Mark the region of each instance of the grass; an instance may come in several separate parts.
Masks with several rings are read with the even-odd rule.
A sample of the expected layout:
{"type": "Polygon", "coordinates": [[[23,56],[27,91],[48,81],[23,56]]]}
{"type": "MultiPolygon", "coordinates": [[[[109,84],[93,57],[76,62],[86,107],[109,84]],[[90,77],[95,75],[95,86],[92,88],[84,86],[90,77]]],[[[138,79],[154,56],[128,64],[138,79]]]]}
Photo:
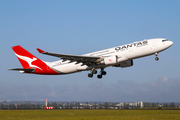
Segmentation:
{"type": "Polygon", "coordinates": [[[42,120],[40,119],[47,120],[72,120],[70,119],[77,120],[121,120],[179,120],[180,118],[180,110],[0,110],[0,120],[42,120]]]}

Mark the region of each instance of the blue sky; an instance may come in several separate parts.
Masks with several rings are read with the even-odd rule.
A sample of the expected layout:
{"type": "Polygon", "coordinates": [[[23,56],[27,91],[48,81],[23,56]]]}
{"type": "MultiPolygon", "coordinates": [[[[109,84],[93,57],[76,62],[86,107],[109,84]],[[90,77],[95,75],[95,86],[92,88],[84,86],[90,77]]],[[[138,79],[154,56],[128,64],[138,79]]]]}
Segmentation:
{"type": "Polygon", "coordinates": [[[179,52],[180,39],[179,35],[180,29],[179,0],[174,0],[170,1],[166,0],[150,1],[138,0],[134,1],[130,0],[124,1],[118,0],[110,1],[106,0],[92,1],[74,0],[58,1],[49,1],[33,0],[29,1],[19,0],[0,0],[0,42],[1,40],[0,49],[1,60],[0,79],[0,100],[43,100],[47,98],[54,101],[115,101],[119,102],[128,101],[138,101],[138,100],[150,102],[179,102],[180,100],[177,91],[180,91],[180,76],[179,71],[180,67],[179,63],[180,59],[179,52]],[[154,61],[155,56],[151,56],[134,60],[134,66],[127,68],[115,68],[110,67],[106,69],[107,73],[101,81],[95,77],[91,79],[87,77],[88,72],[82,72],[68,75],[52,76],[33,75],[23,74],[7,70],[11,68],[20,68],[21,66],[18,60],[10,47],[20,45],[39,58],[45,61],[55,61],[60,59],[40,54],[35,49],[40,48],[50,52],[79,55],[92,52],[138,41],[145,39],[158,38],[166,38],[174,42],[173,46],[159,54],[160,61],[154,61]]]}

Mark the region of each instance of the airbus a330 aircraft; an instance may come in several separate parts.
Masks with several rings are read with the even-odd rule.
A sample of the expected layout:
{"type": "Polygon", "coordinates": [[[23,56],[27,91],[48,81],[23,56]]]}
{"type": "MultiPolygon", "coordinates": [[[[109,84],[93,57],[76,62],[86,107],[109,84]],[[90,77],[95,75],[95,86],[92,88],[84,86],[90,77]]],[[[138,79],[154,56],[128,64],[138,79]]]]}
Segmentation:
{"type": "Polygon", "coordinates": [[[101,69],[99,74],[96,76],[101,79],[103,75],[106,75],[105,68],[110,66],[117,67],[121,67],[121,68],[133,66],[133,59],[135,59],[155,54],[155,60],[159,61],[158,54],[158,53],[170,47],[173,43],[173,42],[163,38],[156,38],[154,39],[150,39],[132,43],[130,44],[125,45],[112,48],[99,51],[82,55],[75,55],[59,54],[46,52],[38,48],[37,47],[38,52],[43,54],[61,58],[61,60],[53,62],[46,62],[39,59],[27,51],[19,45],[12,47],[12,48],[23,67],[24,68],[9,69],[11,70],[15,70],[20,71],[20,73],[42,74],[43,75],[60,75],[73,73],[83,71],[91,71],[88,75],[88,77],[92,78],[94,74],[97,74],[97,69],[101,69]]]}

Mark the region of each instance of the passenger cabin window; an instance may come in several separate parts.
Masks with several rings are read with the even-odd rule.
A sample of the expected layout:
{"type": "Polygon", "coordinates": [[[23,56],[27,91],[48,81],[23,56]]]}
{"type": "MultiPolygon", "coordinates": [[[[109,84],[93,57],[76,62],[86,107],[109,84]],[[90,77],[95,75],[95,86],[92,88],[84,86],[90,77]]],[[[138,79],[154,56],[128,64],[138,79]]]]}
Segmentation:
{"type": "Polygon", "coordinates": [[[167,38],[166,40],[162,40],[162,42],[168,41],[167,38]]]}

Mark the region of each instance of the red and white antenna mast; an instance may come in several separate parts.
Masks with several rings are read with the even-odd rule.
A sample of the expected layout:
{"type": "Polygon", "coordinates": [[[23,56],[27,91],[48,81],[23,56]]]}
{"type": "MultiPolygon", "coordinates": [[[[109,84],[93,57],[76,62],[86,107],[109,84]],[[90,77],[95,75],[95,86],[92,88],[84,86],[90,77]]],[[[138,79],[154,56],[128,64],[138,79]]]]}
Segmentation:
{"type": "Polygon", "coordinates": [[[46,97],[45,107],[47,107],[47,99],[46,97]]]}

